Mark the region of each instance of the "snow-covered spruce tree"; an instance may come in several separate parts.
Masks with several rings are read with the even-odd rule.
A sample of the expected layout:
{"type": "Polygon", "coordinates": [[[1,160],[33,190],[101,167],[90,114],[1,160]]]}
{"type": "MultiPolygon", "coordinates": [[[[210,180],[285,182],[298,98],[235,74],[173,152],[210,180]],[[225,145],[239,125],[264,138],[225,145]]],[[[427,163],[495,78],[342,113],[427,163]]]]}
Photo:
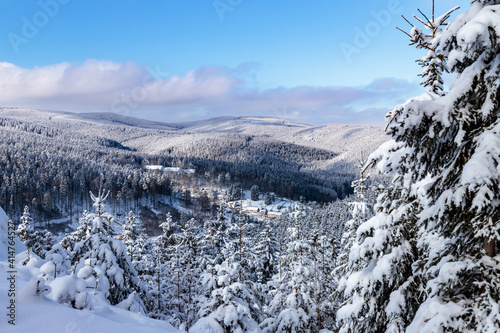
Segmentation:
{"type": "MultiPolygon", "coordinates": [[[[396,140],[383,145],[369,157],[369,164],[378,163],[378,171],[392,176],[392,185],[386,187],[378,197],[375,207],[376,215],[370,218],[371,213],[364,200],[364,191],[366,181],[363,174],[361,179],[353,185],[361,202],[351,204],[350,208],[354,218],[346,224],[343,240],[347,250],[339,255],[337,268],[333,273],[340,278],[336,298],[341,303],[336,318],[340,332],[402,332],[409,323],[420,303],[425,297],[422,286],[423,277],[412,269],[412,265],[418,258],[417,236],[418,228],[416,224],[421,205],[417,194],[411,191],[412,179],[407,161],[411,152],[407,150],[403,142],[396,140]]],[[[418,62],[426,68],[421,75],[424,79],[423,85],[428,87],[428,97],[439,98],[442,86],[441,71],[444,58],[438,41],[441,34],[441,29],[452,10],[440,17],[424,20],[416,18],[430,30],[431,34],[424,34],[421,29],[414,26],[409,36],[412,44],[416,44],[417,48],[425,48],[429,50],[426,60],[418,62]]],[[[366,170],[366,163],[361,163],[362,171],[366,170]]],[[[398,106],[393,112],[397,113],[402,106],[398,106]]],[[[413,170],[418,171],[418,165],[413,165],[413,170]]]]}
{"type": "Polygon", "coordinates": [[[289,229],[289,236],[290,240],[286,254],[282,259],[285,263],[269,285],[275,288],[269,292],[272,297],[269,309],[269,313],[270,317],[262,322],[261,326],[264,332],[316,332],[319,328],[319,318],[317,310],[317,305],[315,301],[315,287],[314,283],[315,271],[314,262],[311,258],[311,249],[309,244],[303,237],[303,233],[301,227],[301,219],[303,219],[305,212],[299,208],[295,214],[295,226],[289,229]]]}
{"type": "Polygon", "coordinates": [[[203,253],[203,260],[200,267],[204,270],[210,270],[214,268],[216,264],[220,264],[222,261],[221,251],[223,244],[223,234],[220,229],[218,220],[209,219],[204,222],[204,231],[202,236],[200,240],[201,249],[203,253]]]}
{"type": "Polygon", "coordinates": [[[132,259],[132,263],[137,272],[140,279],[140,295],[145,307],[147,315],[151,315],[156,309],[156,299],[154,294],[155,282],[155,266],[156,268],[153,245],[149,237],[142,231],[136,243],[135,259],[132,259]]]}
{"type": "Polygon", "coordinates": [[[367,201],[366,197],[366,193],[368,189],[368,182],[371,175],[366,175],[367,161],[362,159],[361,159],[358,166],[360,173],[360,178],[352,182],[352,186],[354,190],[355,195],[359,201],[355,201],[348,203],[349,210],[352,218],[349,221],[345,222],[343,234],[341,240],[341,249],[336,260],[335,268],[333,274],[334,280],[338,280],[344,276],[349,270],[349,255],[354,246],[358,246],[359,244],[353,245],[357,242],[356,232],[361,224],[365,222],[373,216],[373,208],[370,202],[367,201]]]}
{"type": "Polygon", "coordinates": [[[168,212],[166,215],[166,220],[159,225],[163,232],[163,233],[156,238],[154,246],[156,251],[158,251],[162,258],[162,262],[166,262],[169,256],[170,246],[176,243],[175,236],[175,230],[179,227],[175,222],[174,224],[171,214],[168,212]]]}
{"type": "MultiPolygon", "coordinates": [[[[156,241],[153,246],[153,259],[154,261],[153,274],[151,282],[152,286],[151,291],[151,295],[153,296],[153,300],[145,302],[150,306],[147,310],[149,311],[151,316],[157,319],[168,319],[172,318],[170,311],[173,304],[171,304],[169,295],[170,295],[173,288],[172,286],[171,277],[172,273],[167,263],[163,257],[162,252],[156,245],[156,241]]],[[[179,326],[180,321],[175,326],[179,326]]],[[[170,321],[173,325],[175,324],[171,321],[170,321]]]]}
{"type": "Polygon", "coordinates": [[[65,237],[67,245],[68,246],[64,246],[72,249],[72,248],[76,243],[81,241],[89,237],[90,235],[91,229],[91,225],[89,225],[89,220],[87,217],[88,213],[87,210],[84,210],[80,219],[79,220],[79,225],[76,230],[66,237],[65,237]]]}
{"type": "Polygon", "coordinates": [[[256,245],[254,247],[253,251],[255,254],[254,264],[251,265],[255,271],[254,279],[256,279],[251,286],[253,294],[262,308],[262,312],[266,311],[265,306],[269,304],[270,301],[268,284],[276,273],[279,266],[279,246],[278,241],[275,235],[275,231],[272,222],[266,219],[262,230],[254,236],[256,245]]]}
{"type": "Polygon", "coordinates": [[[20,240],[26,245],[27,249],[27,257],[23,264],[27,264],[30,259],[32,253],[33,253],[43,258],[45,257],[45,253],[49,250],[52,245],[53,241],[52,234],[46,230],[42,233],[34,230],[33,224],[33,220],[30,215],[28,206],[26,204],[23,214],[20,218],[21,223],[18,226],[17,230],[17,234],[20,240]]]}
{"type": "MultiPolygon", "coordinates": [[[[341,332],[360,331],[366,332],[403,331],[408,322],[408,318],[414,314],[423,296],[419,288],[420,278],[412,273],[412,263],[417,259],[417,249],[415,239],[417,230],[415,224],[420,207],[417,197],[408,190],[408,180],[399,168],[407,157],[401,145],[389,143],[379,149],[378,154],[382,156],[379,170],[393,174],[393,186],[387,187],[379,197],[376,207],[378,214],[359,226],[353,225],[355,221],[351,220],[344,235],[344,241],[349,243],[350,250],[347,261],[347,251],[340,255],[337,273],[347,270],[345,277],[340,280],[339,289],[342,294],[344,301],[337,314],[337,321],[341,332]],[[397,299],[396,294],[404,298],[408,293],[412,295],[397,312],[391,311],[397,299]],[[353,231],[357,231],[355,237],[349,236],[353,231]]],[[[410,37],[412,43],[419,47],[432,48],[432,52],[438,52],[439,44],[434,44],[439,32],[439,28],[450,14],[447,14],[437,19],[433,18],[427,22],[432,34],[424,35],[419,28],[413,27],[410,37]]],[[[434,84],[424,81],[424,85],[429,86],[429,95],[438,96],[435,92],[440,89],[440,62],[434,62],[433,76],[434,84]]],[[[358,210],[356,203],[351,209],[358,210]]],[[[424,80],[429,75],[423,73],[424,80]]],[[[429,65],[421,61],[422,66],[429,65]]],[[[376,159],[376,155],[372,155],[372,159],[376,159]]],[[[442,59],[441,55],[435,59],[442,59]]],[[[429,57],[435,56],[429,53],[429,57]]]]}
{"type": "Polygon", "coordinates": [[[71,257],[69,253],[60,243],[56,244],[46,253],[45,258],[48,261],[40,267],[40,272],[45,279],[48,280],[56,279],[58,276],[62,276],[66,275],[69,271],[71,266],[71,257]]]}
{"type": "Polygon", "coordinates": [[[266,219],[263,230],[260,233],[254,251],[257,257],[257,276],[259,283],[266,285],[277,272],[276,270],[278,266],[279,245],[275,235],[275,232],[271,221],[266,219]]]}
{"type": "Polygon", "coordinates": [[[131,262],[130,258],[127,253],[126,246],[120,241],[112,237],[112,228],[113,216],[105,212],[105,202],[109,193],[105,194],[100,190],[97,196],[90,192],[97,213],[85,215],[85,224],[89,226],[90,230],[89,235],[74,245],[72,259],[73,268],[78,277],[85,279],[89,284],[89,286],[102,291],[111,304],[117,304],[127,299],[129,295],[138,290],[139,280],[137,273],[131,262]]]}
{"type": "Polygon", "coordinates": [[[137,243],[143,230],[141,222],[131,210],[125,222],[122,226],[123,230],[121,240],[126,246],[127,252],[131,259],[133,263],[136,261],[141,261],[141,255],[137,247],[137,243]]]}
{"type": "Polygon", "coordinates": [[[318,310],[319,321],[321,328],[325,328],[330,329],[334,327],[335,317],[335,313],[337,309],[336,305],[332,300],[331,296],[337,286],[336,284],[332,283],[331,275],[335,266],[336,250],[336,244],[334,236],[330,235],[331,236],[321,235],[314,245],[315,274],[315,297],[318,310]]]}
{"type": "Polygon", "coordinates": [[[21,223],[17,229],[17,235],[21,241],[25,244],[27,249],[28,257],[26,262],[29,261],[30,255],[35,244],[35,238],[34,236],[35,232],[33,227],[31,224],[33,220],[30,215],[28,206],[25,206],[23,214],[20,219],[21,223]]]}
{"type": "Polygon", "coordinates": [[[458,77],[450,86],[450,91],[444,97],[410,103],[395,117],[395,125],[391,127],[391,133],[396,140],[406,137],[413,138],[406,143],[412,151],[412,160],[418,163],[420,169],[415,178],[426,182],[425,187],[421,186],[416,189],[426,193],[420,220],[422,230],[419,243],[428,250],[419,263],[426,277],[428,294],[427,299],[421,306],[407,331],[437,331],[495,332],[500,330],[500,260],[497,243],[500,239],[500,226],[498,222],[500,203],[500,28],[500,1],[483,1],[472,1],[470,10],[458,16],[443,34],[440,43],[448,58],[447,65],[458,77]],[[441,306],[439,310],[433,309],[437,303],[441,306]],[[437,240],[441,246],[436,248],[437,240]]]}
{"type": "Polygon", "coordinates": [[[247,284],[248,289],[252,289],[253,282],[257,281],[256,275],[257,259],[256,255],[253,250],[251,238],[254,229],[252,224],[247,217],[243,217],[240,213],[237,219],[231,218],[230,226],[226,229],[225,242],[225,246],[222,250],[223,258],[229,265],[233,265],[238,271],[237,281],[247,284]]]}
{"type": "Polygon", "coordinates": [[[155,299],[152,291],[154,287],[154,262],[152,245],[144,231],[144,229],[140,220],[131,210],[125,222],[122,226],[123,231],[121,241],[125,244],[127,253],[131,260],[133,266],[137,272],[140,282],[138,288],[140,296],[144,304],[146,313],[149,314],[155,310],[155,299]]]}
{"type": "Polygon", "coordinates": [[[214,278],[210,272],[202,273],[202,284],[205,286],[205,290],[211,290],[206,297],[202,299],[200,303],[199,319],[192,328],[191,332],[261,332],[257,320],[260,310],[256,305],[257,301],[244,283],[238,282],[238,278],[240,271],[236,264],[229,264],[226,260],[220,265],[215,265],[216,274],[214,278]]]}
{"type": "Polygon", "coordinates": [[[40,237],[39,250],[39,255],[43,258],[45,258],[48,251],[50,251],[55,242],[54,238],[51,232],[45,229],[38,234],[42,237],[40,237]]]}
{"type": "Polygon", "coordinates": [[[351,251],[350,259],[366,259],[366,264],[349,276],[347,285],[354,299],[339,310],[341,331],[438,332],[495,332],[500,329],[499,306],[500,267],[497,243],[500,238],[498,220],[499,205],[500,122],[498,118],[500,103],[500,5],[500,1],[473,1],[469,11],[458,16],[433,42],[441,51],[448,67],[457,77],[444,96],[430,92],[397,107],[388,115],[389,121],[388,130],[394,140],[385,144],[371,157],[380,170],[392,174],[395,186],[387,189],[379,196],[376,208],[379,212],[357,230],[358,237],[370,227],[373,235],[360,242],[359,250],[351,251]],[[377,296],[369,292],[378,283],[377,296]]]}
{"type": "MultiPolygon", "coordinates": [[[[352,304],[353,297],[358,295],[354,291],[348,290],[348,286],[347,282],[351,275],[361,269],[366,264],[368,259],[359,261],[360,260],[350,260],[351,251],[359,248],[360,242],[368,235],[362,234],[358,237],[357,232],[359,227],[373,216],[373,208],[367,197],[368,187],[368,182],[371,176],[366,174],[368,162],[362,157],[357,168],[360,170],[360,178],[352,182],[354,193],[358,201],[352,201],[347,204],[351,215],[351,219],[345,222],[344,229],[340,243],[340,250],[336,258],[335,267],[332,272],[332,281],[333,293],[330,297],[332,302],[331,306],[335,308],[343,305],[352,304]]],[[[348,317],[343,318],[339,317],[343,322],[343,327],[348,327],[352,324],[355,324],[355,317],[350,318],[348,317]]]]}
{"type": "MultiPolygon", "coordinates": [[[[198,301],[199,313],[200,318],[193,327],[194,332],[216,331],[231,332],[260,332],[258,324],[261,318],[262,313],[258,298],[254,294],[259,291],[255,286],[256,277],[255,270],[255,255],[252,253],[247,233],[250,225],[240,216],[238,221],[233,221],[226,231],[225,246],[222,250],[224,260],[220,265],[216,264],[214,268],[204,272],[201,277],[202,287],[201,296],[198,301]]],[[[220,227],[225,223],[221,220],[220,227]]]]}
{"type": "Polygon", "coordinates": [[[149,281],[154,273],[155,260],[153,250],[153,245],[149,237],[145,232],[141,232],[137,240],[136,245],[136,250],[134,253],[135,258],[132,258],[132,262],[143,282],[149,281]]]}
{"type": "Polygon", "coordinates": [[[199,245],[200,241],[199,230],[196,226],[197,222],[191,218],[182,229],[182,233],[179,237],[179,245],[178,249],[180,256],[180,260],[176,262],[179,266],[177,268],[180,273],[180,277],[177,304],[179,304],[183,318],[185,330],[188,330],[196,319],[198,310],[196,304],[195,299],[199,292],[200,267],[199,256],[200,252],[199,245]]]}
{"type": "MultiPolygon", "coordinates": [[[[334,238],[321,235],[317,225],[309,234],[306,241],[309,246],[309,257],[313,275],[310,282],[313,293],[311,295],[314,301],[316,309],[316,317],[318,330],[325,328],[329,329],[333,328],[336,309],[337,308],[330,298],[337,286],[330,276],[335,266],[334,238]]],[[[316,220],[321,217],[318,215],[313,217],[313,223],[316,224],[316,220]]]]}
{"type": "MultiPolygon", "coordinates": [[[[257,225],[248,218],[240,215],[237,221],[233,221],[232,225],[227,230],[226,247],[223,251],[226,259],[226,263],[238,272],[237,281],[243,283],[256,301],[256,307],[261,308],[263,304],[261,302],[267,302],[267,289],[258,276],[261,265],[260,259],[253,245],[257,243],[257,225]]],[[[256,318],[257,321],[261,321],[263,318],[256,318]]]]}
{"type": "Polygon", "coordinates": [[[253,185],[251,188],[251,200],[254,201],[258,201],[259,199],[259,187],[257,185],[253,185]]]}
{"type": "MultiPolygon", "coordinates": [[[[91,228],[88,221],[87,216],[88,214],[86,210],[82,213],[82,217],[79,220],[79,225],[76,230],[69,234],[66,233],[59,243],[59,244],[65,252],[72,265],[73,263],[73,252],[75,244],[86,239],[90,236],[91,228]]],[[[75,267],[73,265],[73,270],[75,267]]]]}
{"type": "Polygon", "coordinates": [[[423,68],[422,72],[418,75],[423,78],[422,85],[430,92],[437,95],[442,95],[444,82],[442,76],[443,72],[448,72],[446,65],[446,56],[439,47],[439,38],[442,33],[442,27],[447,25],[447,21],[452,13],[458,9],[458,5],[446,13],[436,18],[434,14],[434,0],[433,1],[432,8],[432,15],[430,20],[424,13],[420,12],[423,17],[414,16],[414,18],[422,24],[427,31],[425,32],[419,27],[415,26],[409,21],[405,19],[413,28],[409,33],[402,29],[398,29],[408,35],[410,39],[410,45],[414,45],[418,49],[423,49],[429,52],[417,61],[423,68]]]}
{"type": "Polygon", "coordinates": [[[126,246],[128,255],[129,255],[133,264],[141,279],[142,283],[149,284],[154,268],[153,245],[144,231],[144,229],[140,220],[131,210],[122,227],[123,231],[121,240],[126,246]]]}
{"type": "MultiPolygon", "coordinates": [[[[418,289],[418,282],[413,281],[412,265],[417,258],[416,229],[417,215],[420,209],[417,198],[411,195],[404,185],[405,178],[396,173],[392,179],[393,185],[385,188],[378,198],[374,208],[377,213],[366,221],[358,220],[361,224],[357,227],[348,224],[344,241],[351,248],[347,258],[341,254],[339,258],[339,267],[336,276],[344,275],[339,282],[338,290],[341,294],[341,305],[337,312],[337,324],[340,332],[403,332],[407,323],[399,317],[388,315],[387,309],[392,299],[392,293],[400,289],[404,291],[418,289]],[[348,234],[355,231],[354,238],[351,243],[348,234]]],[[[379,165],[379,170],[389,172],[394,168],[398,167],[405,155],[398,146],[390,146],[390,142],[380,147],[377,153],[382,153],[387,147],[389,158],[379,165]]],[[[404,304],[404,311],[414,313],[422,296],[416,292],[404,304]]],[[[364,204],[354,204],[354,216],[362,212],[356,210],[364,204]]],[[[379,156],[374,153],[371,158],[379,156]]],[[[356,224],[355,218],[351,223],[356,224]]]]}
{"type": "Polygon", "coordinates": [[[177,223],[173,222],[171,214],[167,212],[166,219],[159,225],[164,232],[156,238],[153,245],[154,272],[153,281],[153,293],[155,297],[154,317],[168,319],[170,323],[177,327],[181,324],[181,319],[182,315],[180,305],[177,301],[179,299],[181,271],[176,268],[180,266],[179,237],[174,232],[178,227],[177,223]]]}
{"type": "Polygon", "coordinates": [[[202,266],[202,270],[210,270],[214,268],[216,264],[221,264],[223,260],[221,251],[224,245],[225,225],[226,220],[225,216],[224,203],[221,203],[217,208],[216,217],[213,219],[206,220],[204,224],[204,231],[200,241],[204,255],[202,266]]]}

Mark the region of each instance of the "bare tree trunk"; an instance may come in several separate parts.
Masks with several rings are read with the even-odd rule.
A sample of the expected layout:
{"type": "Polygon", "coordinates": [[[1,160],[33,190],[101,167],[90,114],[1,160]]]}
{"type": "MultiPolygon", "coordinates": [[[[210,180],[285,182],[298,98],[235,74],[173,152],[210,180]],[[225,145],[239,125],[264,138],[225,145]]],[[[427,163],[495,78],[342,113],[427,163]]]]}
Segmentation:
{"type": "Polygon", "coordinates": [[[483,248],[485,249],[487,255],[491,257],[495,257],[496,243],[495,239],[491,239],[485,238],[484,240],[484,244],[483,248]]]}
{"type": "MultiPolygon", "coordinates": [[[[484,239],[484,243],[483,247],[486,252],[487,255],[491,257],[494,257],[496,253],[496,240],[485,237],[484,239]]],[[[498,222],[498,215],[494,215],[492,218],[493,223],[495,226],[498,222]]]]}
{"type": "Polygon", "coordinates": [[[158,267],[157,274],[157,292],[158,290],[157,303],[158,315],[160,314],[161,310],[160,297],[161,299],[161,276],[160,278],[161,272],[161,268],[162,270],[160,259],[158,253],[157,256],[157,263],[158,267]]]}
{"type": "Polygon", "coordinates": [[[318,282],[318,267],[317,262],[315,257],[315,289],[316,301],[318,320],[318,326],[320,330],[322,327],[321,317],[320,302],[320,294],[318,282]]]}

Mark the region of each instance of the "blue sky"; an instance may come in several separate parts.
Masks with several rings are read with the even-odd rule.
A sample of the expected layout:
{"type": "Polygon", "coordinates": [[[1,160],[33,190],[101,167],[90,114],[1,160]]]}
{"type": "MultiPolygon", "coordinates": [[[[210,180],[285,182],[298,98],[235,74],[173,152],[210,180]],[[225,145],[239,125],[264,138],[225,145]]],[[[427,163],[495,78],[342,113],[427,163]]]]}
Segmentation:
{"type": "MultiPolygon", "coordinates": [[[[47,0],[33,1],[5,0],[0,2],[0,63],[0,85],[0,105],[31,107],[82,112],[108,111],[139,117],[164,121],[182,121],[226,115],[261,115],[286,117],[317,124],[334,122],[383,124],[383,115],[396,104],[424,91],[418,85],[419,68],[413,61],[424,54],[409,47],[406,35],[396,30],[396,26],[407,27],[400,15],[411,16],[419,8],[429,14],[432,1],[402,1],[270,0],[47,0]]],[[[436,7],[437,15],[458,4],[465,10],[469,2],[441,0],[436,7]]]]}

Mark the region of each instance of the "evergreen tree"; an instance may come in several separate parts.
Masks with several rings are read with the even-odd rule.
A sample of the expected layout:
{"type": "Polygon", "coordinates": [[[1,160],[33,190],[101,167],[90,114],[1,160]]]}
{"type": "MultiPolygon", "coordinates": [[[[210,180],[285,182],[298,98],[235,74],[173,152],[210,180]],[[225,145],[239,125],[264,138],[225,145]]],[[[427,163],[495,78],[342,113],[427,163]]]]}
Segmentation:
{"type": "Polygon", "coordinates": [[[72,256],[72,263],[77,276],[86,280],[89,286],[93,287],[102,292],[112,304],[117,304],[127,299],[129,295],[138,290],[139,280],[137,272],[133,266],[127,252],[126,247],[121,241],[117,240],[112,237],[112,228],[113,216],[105,212],[105,201],[109,193],[103,194],[101,189],[96,197],[92,192],[91,197],[93,201],[96,212],[95,214],[86,214],[85,219],[90,231],[89,235],[74,245],[72,256]]]}
{"type": "Polygon", "coordinates": [[[323,235],[319,237],[318,242],[312,246],[314,246],[315,280],[315,291],[316,305],[318,309],[318,320],[320,328],[334,328],[335,314],[337,307],[333,301],[331,296],[337,286],[332,280],[331,276],[334,268],[335,268],[336,248],[335,240],[332,235],[330,237],[323,235]]]}
{"type": "Polygon", "coordinates": [[[433,1],[433,10],[431,19],[421,12],[422,17],[414,16],[424,27],[428,31],[425,32],[420,28],[414,25],[405,19],[412,27],[410,34],[399,27],[398,29],[410,37],[410,45],[414,45],[418,49],[423,49],[428,51],[426,55],[416,61],[424,68],[419,76],[423,77],[422,85],[427,88],[428,92],[438,95],[443,95],[443,81],[442,76],[443,72],[449,72],[446,63],[446,56],[439,47],[439,38],[443,31],[442,27],[448,25],[447,21],[452,13],[460,7],[457,6],[438,18],[434,18],[434,0],[433,1]]]}
{"type": "Polygon", "coordinates": [[[179,299],[177,301],[182,311],[186,330],[189,330],[193,323],[197,318],[197,312],[195,299],[199,292],[200,264],[198,260],[200,251],[199,246],[200,240],[199,231],[196,227],[196,221],[192,219],[186,223],[186,224],[182,230],[182,234],[179,238],[179,245],[178,249],[180,254],[180,258],[177,269],[179,269],[181,274],[180,289],[178,292],[179,299]]]}
{"type": "Polygon", "coordinates": [[[154,262],[153,245],[146,233],[142,231],[139,236],[136,243],[135,250],[132,257],[132,262],[142,280],[145,282],[149,281],[153,273],[155,264],[154,262]]]}
{"type": "Polygon", "coordinates": [[[153,294],[154,286],[154,262],[152,245],[144,231],[141,222],[134,214],[131,210],[125,222],[122,226],[123,231],[121,240],[125,244],[127,253],[131,260],[133,266],[137,272],[140,282],[137,288],[139,292],[139,296],[142,300],[147,314],[151,314],[156,308],[155,298],[153,294]]]}
{"type": "MultiPolygon", "coordinates": [[[[26,245],[28,255],[26,259],[23,264],[27,264],[30,259],[31,253],[44,257],[46,250],[46,243],[42,236],[40,236],[39,232],[34,230],[33,225],[33,220],[30,215],[28,206],[26,204],[23,214],[20,218],[21,223],[18,226],[17,231],[17,235],[22,242],[26,245]]],[[[50,241],[52,238],[50,234],[50,241]]]]}
{"type": "Polygon", "coordinates": [[[405,106],[395,123],[415,114],[421,115],[405,131],[391,127],[391,133],[397,141],[412,132],[413,140],[407,140],[407,147],[415,149],[415,139],[423,143],[414,150],[410,161],[419,165],[414,175],[416,181],[426,181],[425,187],[417,187],[426,194],[420,220],[421,231],[419,236],[423,254],[417,266],[422,268],[426,282],[425,289],[430,291],[425,301],[420,307],[409,328],[414,331],[416,326],[424,330],[466,330],[473,332],[500,331],[500,315],[498,311],[500,303],[500,260],[496,244],[500,239],[498,218],[500,207],[499,169],[500,159],[500,122],[499,117],[500,97],[500,15],[498,11],[499,1],[473,1],[469,11],[459,16],[442,35],[440,42],[447,57],[447,67],[459,76],[450,87],[450,92],[444,96],[424,103],[416,101],[405,106]],[[430,321],[437,313],[431,308],[438,301],[444,309],[450,311],[445,318],[430,321]],[[436,242],[442,246],[436,249],[436,242]],[[420,153],[429,154],[424,158],[420,153]]]}
{"type": "Polygon", "coordinates": [[[175,239],[175,231],[178,227],[176,223],[174,222],[170,213],[168,212],[166,215],[166,220],[159,225],[163,232],[160,236],[158,236],[155,242],[155,248],[160,252],[164,259],[168,259],[168,252],[169,246],[175,244],[176,240],[175,239]]]}
{"type": "Polygon", "coordinates": [[[128,216],[125,222],[122,227],[123,231],[121,240],[125,244],[128,254],[132,260],[132,262],[141,261],[142,256],[137,248],[137,244],[143,230],[140,220],[134,215],[133,211],[130,211],[128,216]]]}
{"type": "Polygon", "coordinates": [[[200,303],[199,319],[193,327],[193,331],[198,332],[208,332],[212,331],[219,332],[260,332],[257,320],[255,319],[259,317],[259,308],[256,307],[256,301],[252,294],[247,288],[244,283],[238,282],[239,271],[236,263],[229,265],[226,260],[222,265],[215,265],[216,274],[215,279],[211,273],[203,273],[202,280],[206,290],[210,291],[207,296],[200,303]]]}
{"type": "Polygon", "coordinates": [[[64,276],[69,272],[71,265],[71,257],[69,252],[60,244],[55,244],[46,254],[45,258],[47,261],[40,269],[42,276],[47,280],[55,279],[59,276],[64,276]]]}
{"type": "Polygon", "coordinates": [[[142,231],[136,244],[134,255],[136,257],[131,261],[136,270],[141,281],[139,286],[140,288],[140,296],[144,304],[147,315],[151,315],[156,309],[156,299],[154,294],[155,280],[154,282],[155,274],[155,261],[153,245],[148,236],[142,231]]]}
{"type": "MultiPolygon", "coordinates": [[[[225,332],[260,332],[258,323],[261,319],[262,313],[259,303],[259,298],[255,296],[259,291],[256,285],[256,272],[257,262],[256,257],[252,250],[249,237],[250,224],[239,215],[238,221],[233,220],[225,232],[222,263],[203,273],[201,277],[202,287],[201,296],[198,301],[200,319],[194,325],[193,330],[221,330],[225,332]]],[[[225,225],[222,211],[219,215],[219,225],[217,229],[217,235],[221,234],[225,225]]]]}
{"type": "MultiPolygon", "coordinates": [[[[460,15],[441,33],[433,34],[432,46],[443,56],[446,67],[458,77],[450,86],[450,91],[442,96],[431,91],[395,108],[388,116],[389,121],[388,130],[393,140],[383,145],[370,158],[379,170],[393,176],[393,186],[385,188],[375,207],[377,214],[357,229],[357,245],[352,249],[348,259],[354,266],[346,280],[345,292],[351,299],[337,311],[342,332],[358,331],[371,332],[494,332],[500,329],[499,305],[500,261],[496,244],[500,238],[498,218],[499,207],[500,121],[498,117],[500,104],[500,36],[499,1],[473,0],[470,11],[460,15]]],[[[425,20],[433,27],[443,23],[442,17],[425,20]]]]}
{"type": "Polygon", "coordinates": [[[258,201],[259,199],[259,187],[257,185],[253,185],[251,188],[251,200],[254,201],[258,201]]]}
{"type": "Polygon", "coordinates": [[[177,229],[177,224],[173,220],[170,213],[166,213],[166,220],[159,225],[162,229],[163,233],[156,238],[153,245],[153,255],[155,264],[153,282],[154,288],[154,295],[156,296],[155,307],[155,312],[154,316],[158,318],[167,318],[173,325],[178,327],[181,322],[181,312],[178,304],[175,300],[179,298],[178,295],[180,290],[179,285],[176,281],[180,281],[180,272],[175,270],[180,260],[180,255],[178,251],[178,244],[177,235],[173,232],[177,229]]]}
{"type": "MultiPolygon", "coordinates": [[[[337,312],[337,319],[341,332],[361,331],[366,332],[378,332],[388,330],[388,323],[394,324],[396,320],[389,320],[386,313],[386,309],[390,301],[391,293],[401,287],[408,279],[412,279],[412,264],[415,259],[415,229],[416,213],[420,210],[414,198],[407,196],[405,191],[398,187],[398,179],[393,178],[394,186],[386,189],[384,193],[379,196],[375,209],[378,213],[366,221],[362,221],[362,213],[367,211],[363,202],[351,206],[355,217],[348,225],[344,240],[350,248],[347,255],[341,254],[339,258],[339,265],[336,275],[341,277],[338,288],[343,294],[341,307],[337,312]]],[[[419,300],[418,294],[406,304],[410,308],[419,300]]]]}
{"type": "Polygon", "coordinates": [[[79,225],[75,231],[70,235],[68,240],[68,244],[74,244],[83,240],[89,237],[91,232],[91,227],[89,224],[89,220],[87,217],[88,213],[87,210],[84,210],[80,219],[79,220],[79,225]]]}
{"type": "Polygon", "coordinates": [[[264,285],[271,280],[272,276],[276,274],[276,268],[278,265],[279,245],[275,235],[274,229],[270,221],[266,219],[264,229],[259,234],[257,245],[255,247],[254,251],[258,259],[257,276],[259,282],[264,285]]]}
{"type": "MultiPolygon", "coordinates": [[[[352,182],[352,186],[356,196],[359,201],[353,201],[348,204],[350,213],[352,218],[345,223],[344,230],[341,240],[341,250],[336,259],[335,267],[332,272],[333,282],[336,289],[331,297],[336,304],[333,304],[335,307],[353,302],[353,297],[358,295],[349,290],[345,295],[344,293],[348,287],[347,283],[350,275],[360,269],[360,264],[363,265],[364,261],[351,261],[349,257],[351,252],[360,247],[360,241],[364,238],[359,238],[357,235],[358,228],[373,215],[373,209],[370,202],[368,202],[366,196],[368,189],[368,185],[369,175],[366,175],[367,161],[362,158],[358,166],[360,173],[360,178],[352,182]]],[[[344,321],[344,326],[356,325],[356,316],[349,318],[344,318],[340,315],[339,319],[344,321]]]]}
{"type": "Polygon", "coordinates": [[[47,230],[42,230],[42,231],[38,233],[40,235],[39,240],[39,256],[43,258],[46,258],[46,253],[51,250],[51,249],[55,242],[54,238],[51,232],[47,230]]]}
{"type": "Polygon", "coordinates": [[[268,193],[267,193],[264,198],[264,202],[266,206],[267,206],[272,204],[272,198],[270,194],[268,193]]]}
{"type": "Polygon", "coordinates": [[[222,258],[221,251],[224,244],[224,234],[222,224],[224,224],[224,220],[218,219],[216,220],[210,219],[204,222],[204,231],[200,241],[203,251],[204,255],[202,265],[202,269],[208,271],[214,270],[215,265],[222,263],[222,258]]]}
{"type": "Polygon", "coordinates": [[[317,304],[315,301],[315,294],[314,278],[316,273],[313,261],[311,259],[311,247],[303,237],[301,221],[304,217],[305,213],[300,207],[295,214],[295,226],[289,229],[289,238],[288,251],[283,259],[286,265],[281,268],[279,274],[274,277],[271,285],[275,288],[269,292],[272,297],[269,312],[270,317],[261,323],[264,332],[314,332],[319,330],[319,320],[317,304]]]}
{"type": "Polygon", "coordinates": [[[33,220],[30,216],[28,206],[25,206],[23,215],[20,217],[21,223],[17,229],[17,235],[21,241],[25,244],[28,250],[28,255],[33,247],[34,243],[34,230],[31,224],[32,224],[33,220]]]}

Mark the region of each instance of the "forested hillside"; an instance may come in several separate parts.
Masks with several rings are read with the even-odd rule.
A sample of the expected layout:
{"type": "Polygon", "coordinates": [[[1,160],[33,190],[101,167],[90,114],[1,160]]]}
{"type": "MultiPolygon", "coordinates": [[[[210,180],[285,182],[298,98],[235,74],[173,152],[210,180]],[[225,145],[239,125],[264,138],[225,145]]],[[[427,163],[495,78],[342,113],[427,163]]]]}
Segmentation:
{"type": "Polygon", "coordinates": [[[140,199],[149,200],[153,206],[160,196],[182,197],[196,179],[210,186],[231,186],[248,189],[257,184],[262,193],[273,192],[278,195],[298,200],[302,195],[306,200],[326,203],[352,193],[350,185],[356,174],[354,162],[363,152],[367,153],[385,139],[380,128],[346,125],[337,125],[342,131],[329,131],[324,128],[272,118],[226,118],[210,120],[201,127],[198,123],[170,124],[158,123],[110,114],[78,114],[51,111],[4,108],[0,110],[0,129],[3,139],[0,144],[2,180],[0,203],[12,216],[20,216],[25,205],[29,205],[33,214],[42,219],[58,218],[67,213],[71,216],[89,204],[87,192],[96,190],[100,175],[104,175],[105,187],[111,190],[110,201],[124,212],[133,207],[137,210],[140,199]],[[194,169],[196,173],[193,177],[148,171],[146,165],[156,165],[194,169]],[[371,145],[358,145],[357,139],[360,135],[371,141],[371,145]],[[358,133],[358,137],[352,137],[352,133],[358,133]]]}

